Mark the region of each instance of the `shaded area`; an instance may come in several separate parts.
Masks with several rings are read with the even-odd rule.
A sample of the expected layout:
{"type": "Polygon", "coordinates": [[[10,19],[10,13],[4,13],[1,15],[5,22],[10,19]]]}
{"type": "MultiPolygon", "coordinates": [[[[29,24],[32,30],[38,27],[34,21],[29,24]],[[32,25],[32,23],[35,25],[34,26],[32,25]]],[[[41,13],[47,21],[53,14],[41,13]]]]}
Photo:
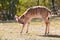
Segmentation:
{"type": "Polygon", "coordinates": [[[47,37],[51,37],[60,38],[60,35],[55,35],[49,34],[51,35],[36,35],[38,36],[47,37]]]}
{"type": "Polygon", "coordinates": [[[17,7],[19,3],[19,0],[0,0],[0,20],[4,21],[9,20],[13,20],[14,19],[14,15],[15,15],[17,11],[17,7]]]}

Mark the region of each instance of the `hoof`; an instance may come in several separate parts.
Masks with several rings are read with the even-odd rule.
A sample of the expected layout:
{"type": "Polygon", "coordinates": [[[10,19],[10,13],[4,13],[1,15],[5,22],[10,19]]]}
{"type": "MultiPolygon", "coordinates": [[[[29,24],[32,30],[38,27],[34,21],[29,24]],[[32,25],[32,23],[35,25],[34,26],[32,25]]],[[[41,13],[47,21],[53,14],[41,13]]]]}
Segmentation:
{"type": "Polygon", "coordinates": [[[28,33],[28,31],[25,32],[28,33]]]}
{"type": "Polygon", "coordinates": [[[22,32],[23,31],[19,32],[22,33],[22,32]]]}
{"type": "Polygon", "coordinates": [[[45,35],[49,35],[49,33],[45,33],[45,35]]]}

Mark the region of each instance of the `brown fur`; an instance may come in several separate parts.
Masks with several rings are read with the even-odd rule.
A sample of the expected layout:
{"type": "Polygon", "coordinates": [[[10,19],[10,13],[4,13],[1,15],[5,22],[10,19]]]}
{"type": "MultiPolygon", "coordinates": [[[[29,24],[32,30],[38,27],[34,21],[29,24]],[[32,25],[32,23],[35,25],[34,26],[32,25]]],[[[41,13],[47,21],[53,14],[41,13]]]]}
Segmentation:
{"type": "Polygon", "coordinates": [[[19,23],[23,24],[23,29],[22,27],[21,34],[22,32],[24,27],[27,23],[27,29],[26,34],[28,31],[29,25],[32,18],[42,18],[44,21],[46,25],[45,35],[49,33],[49,23],[50,25],[49,18],[50,13],[51,15],[51,10],[50,10],[47,8],[43,6],[34,6],[36,7],[32,7],[26,10],[20,18],[17,18],[19,23]]]}

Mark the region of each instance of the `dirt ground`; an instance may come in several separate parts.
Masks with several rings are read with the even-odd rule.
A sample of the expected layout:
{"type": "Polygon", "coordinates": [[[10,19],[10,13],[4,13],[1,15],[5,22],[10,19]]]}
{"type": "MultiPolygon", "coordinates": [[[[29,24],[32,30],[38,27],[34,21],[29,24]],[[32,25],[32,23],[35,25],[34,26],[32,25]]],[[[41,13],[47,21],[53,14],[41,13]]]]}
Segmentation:
{"type": "Polygon", "coordinates": [[[21,24],[17,23],[0,23],[0,40],[60,40],[60,20],[53,20],[51,21],[50,22],[50,31],[49,35],[46,36],[44,35],[45,31],[45,26],[44,22],[31,22],[29,28],[29,32],[28,33],[24,33],[26,32],[26,28],[28,27],[25,27],[22,34],[20,33],[22,26],[21,24]]]}

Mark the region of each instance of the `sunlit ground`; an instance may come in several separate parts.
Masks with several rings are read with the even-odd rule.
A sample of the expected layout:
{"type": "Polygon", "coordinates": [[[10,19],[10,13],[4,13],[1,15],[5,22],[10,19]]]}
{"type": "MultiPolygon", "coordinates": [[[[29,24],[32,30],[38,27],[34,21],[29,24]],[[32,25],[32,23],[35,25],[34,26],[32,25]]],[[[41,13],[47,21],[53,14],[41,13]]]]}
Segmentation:
{"type": "Polygon", "coordinates": [[[29,31],[28,33],[24,33],[26,32],[26,27],[27,29],[26,25],[25,27],[22,34],[20,33],[22,26],[21,24],[15,22],[11,23],[0,23],[0,40],[60,40],[60,20],[50,20],[50,31],[49,35],[51,36],[43,36],[45,32],[45,23],[43,21],[35,22],[30,22],[29,31]]]}

